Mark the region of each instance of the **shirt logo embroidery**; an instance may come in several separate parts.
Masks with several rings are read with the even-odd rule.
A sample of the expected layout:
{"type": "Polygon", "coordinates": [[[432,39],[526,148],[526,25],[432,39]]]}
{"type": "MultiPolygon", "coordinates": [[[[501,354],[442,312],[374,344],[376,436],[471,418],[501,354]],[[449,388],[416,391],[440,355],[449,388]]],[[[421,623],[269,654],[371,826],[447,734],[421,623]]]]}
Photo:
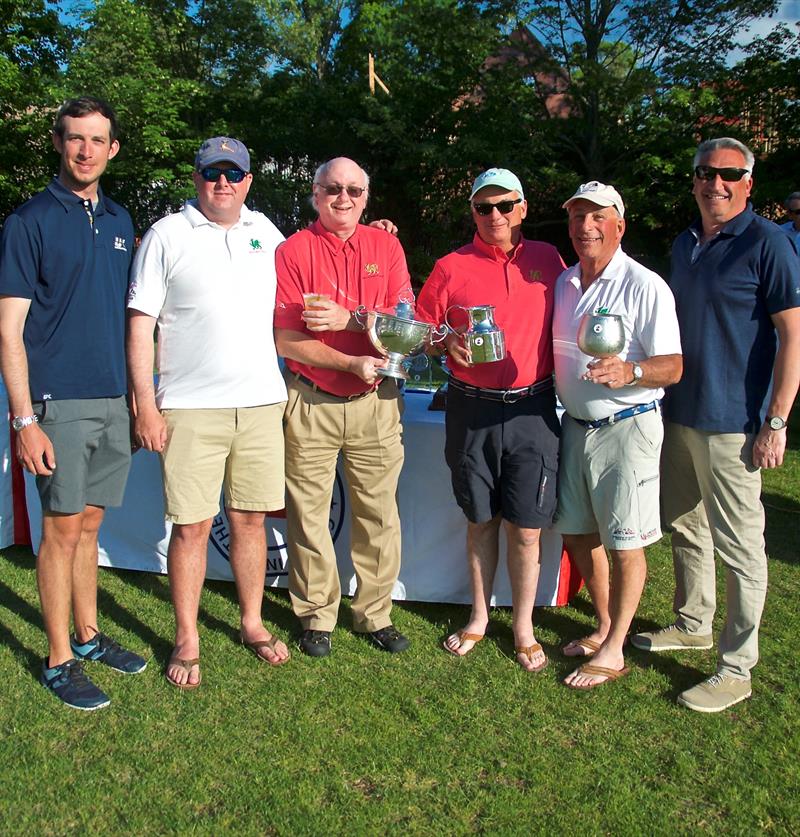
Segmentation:
{"type": "Polygon", "coordinates": [[[375,263],[369,263],[364,266],[365,274],[372,276],[377,275],[379,271],[379,266],[375,263]]]}
{"type": "Polygon", "coordinates": [[[540,270],[532,269],[529,273],[529,278],[531,282],[540,282],[542,279],[542,274],[540,270]]]}
{"type": "Polygon", "coordinates": [[[52,394],[50,393],[43,393],[42,398],[42,400],[52,400],[52,394]]]}
{"type": "Polygon", "coordinates": [[[114,242],[114,249],[122,251],[127,252],[126,244],[125,243],[125,239],[121,237],[115,237],[114,242]]]}
{"type": "Polygon", "coordinates": [[[259,240],[255,239],[250,239],[249,243],[252,251],[262,251],[262,246],[259,240]]]}

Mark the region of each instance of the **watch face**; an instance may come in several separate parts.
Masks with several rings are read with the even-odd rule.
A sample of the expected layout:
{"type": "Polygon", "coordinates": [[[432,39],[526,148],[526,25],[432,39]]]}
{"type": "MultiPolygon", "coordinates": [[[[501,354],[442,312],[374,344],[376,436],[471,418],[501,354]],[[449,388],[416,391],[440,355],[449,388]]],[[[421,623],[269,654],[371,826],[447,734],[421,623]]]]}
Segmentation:
{"type": "Polygon", "coordinates": [[[774,430],[778,430],[782,429],[786,426],[786,422],[780,417],[775,416],[769,419],[769,424],[770,428],[774,430]]]}

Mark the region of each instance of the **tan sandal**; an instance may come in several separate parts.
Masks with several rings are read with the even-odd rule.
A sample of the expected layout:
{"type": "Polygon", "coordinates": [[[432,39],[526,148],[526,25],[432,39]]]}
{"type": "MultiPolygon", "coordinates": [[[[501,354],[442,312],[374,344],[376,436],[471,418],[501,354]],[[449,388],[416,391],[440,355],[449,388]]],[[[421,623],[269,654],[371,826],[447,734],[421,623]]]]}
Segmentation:
{"type": "Polygon", "coordinates": [[[462,654],[457,653],[457,651],[450,648],[447,644],[447,642],[451,636],[457,636],[459,641],[458,648],[459,650],[465,641],[472,641],[475,645],[484,638],[485,634],[476,634],[467,632],[463,630],[458,630],[453,634],[449,635],[442,643],[442,647],[451,654],[458,657],[463,657],[470,653],[473,650],[474,646],[462,654]]]}
{"type": "Polygon", "coordinates": [[[570,683],[563,683],[568,687],[575,690],[590,690],[614,681],[628,674],[630,670],[627,666],[619,670],[612,669],[588,663],[578,667],[575,673],[593,676],[600,676],[605,677],[605,679],[595,683],[583,686],[577,686],[570,683]]]}
{"type": "MultiPolygon", "coordinates": [[[[515,647],[515,653],[527,656],[530,662],[533,663],[533,656],[540,652],[544,653],[542,646],[538,643],[532,644],[534,645],[522,647],[515,647]]],[[[545,656],[544,662],[530,670],[525,669],[527,672],[532,674],[540,672],[547,666],[549,661],[547,657],[545,656]]]]}
{"type": "Polygon", "coordinates": [[[572,640],[560,648],[562,655],[568,658],[585,657],[589,657],[598,651],[602,643],[595,641],[588,637],[572,640]],[[566,650],[571,647],[580,647],[589,650],[581,654],[567,654],[566,650]]]}
{"type": "Polygon", "coordinates": [[[277,655],[276,643],[280,640],[273,634],[269,640],[262,640],[251,642],[246,641],[240,633],[241,643],[248,649],[261,661],[275,667],[283,664],[289,661],[290,655],[276,662],[272,662],[260,653],[260,649],[267,648],[277,655]]]}
{"type": "Polygon", "coordinates": [[[182,690],[191,690],[197,688],[202,681],[202,676],[200,672],[197,673],[200,675],[197,683],[178,683],[169,676],[169,666],[176,666],[183,668],[189,675],[193,666],[199,666],[200,662],[200,658],[188,659],[180,659],[174,656],[171,656],[165,671],[165,679],[173,686],[182,690]]]}

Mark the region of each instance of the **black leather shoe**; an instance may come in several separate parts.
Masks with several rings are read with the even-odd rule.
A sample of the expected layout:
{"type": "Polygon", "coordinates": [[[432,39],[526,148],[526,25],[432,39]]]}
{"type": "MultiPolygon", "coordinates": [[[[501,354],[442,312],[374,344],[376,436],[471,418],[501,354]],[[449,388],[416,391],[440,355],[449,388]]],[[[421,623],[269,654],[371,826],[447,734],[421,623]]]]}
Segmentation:
{"type": "Polygon", "coordinates": [[[379,630],[372,632],[366,634],[370,641],[379,648],[390,653],[398,653],[407,650],[410,646],[410,641],[397,630],[392,624],[379,630]]]}
{"type": "Polygon", "coordinates": [[[304,630],[300,638],[298,644],[300,649],[309,656],[316,657],[325,657],[331,654],[331,632],[327,631],[313,630],[304,630]]]}

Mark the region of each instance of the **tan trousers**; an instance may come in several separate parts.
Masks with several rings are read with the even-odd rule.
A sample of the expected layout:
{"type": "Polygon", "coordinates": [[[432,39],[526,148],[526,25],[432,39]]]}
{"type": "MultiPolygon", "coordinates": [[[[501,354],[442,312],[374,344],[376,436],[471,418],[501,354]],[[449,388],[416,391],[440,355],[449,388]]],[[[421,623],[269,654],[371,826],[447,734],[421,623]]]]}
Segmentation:
{"type": "Polygon", "coordinates": [[[678,627],[690,633],[710,634],[716,605],[715,550],[725,565],[727,614],[719,642],[719,672],[747,679],[758,660],[758,631],[766,595],[767,581],[767,563],[764,540],[764,511],[760,501],[761,485],[760,471],[752,465],[753,435],[702,432],[673,423],[665,423],[665,437],[662,452],[662,499],[666,524],[672,531],[672,545],[676,584],[674,607],[678,627]]]}
{"type": "Polygon", "coordinates": [[[284,420],[286,457],[287,525],[289,564],[288,582],[293,608],[304,629],[332,631],[336,623],[341,593],[335,553],[329,526],[330,506],[337,461],[340,451],[348,484],[351,521],[351,554],[357,580],[357,589],[351,604],[354,631],[371,632],[391,625],[391,593],[400,571],[401,533],[396,494],[403,458],[401,418],[402,398],[392,380],[385,383],[374,393],[347,403],[317,391],[291,377],[288,383],[289,395],[284,420]]]}

